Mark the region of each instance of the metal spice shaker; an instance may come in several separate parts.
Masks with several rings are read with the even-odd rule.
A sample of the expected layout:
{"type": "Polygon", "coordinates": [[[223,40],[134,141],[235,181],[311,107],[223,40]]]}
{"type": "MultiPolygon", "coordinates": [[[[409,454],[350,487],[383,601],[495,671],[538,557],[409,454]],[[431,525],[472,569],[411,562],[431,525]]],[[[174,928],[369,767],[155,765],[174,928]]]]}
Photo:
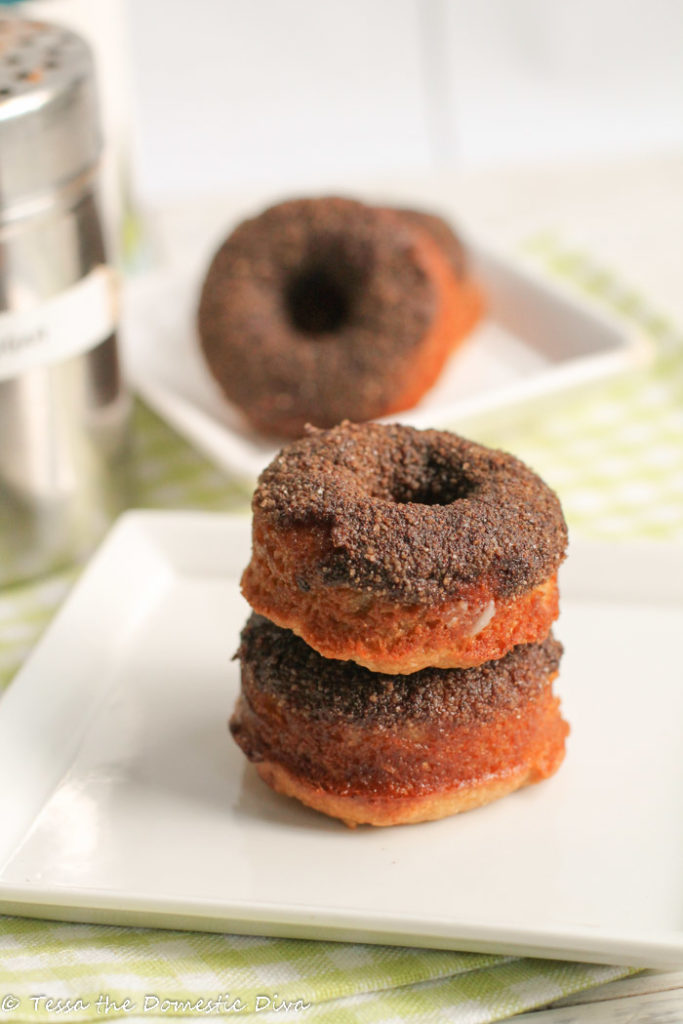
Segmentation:
{"type": "Polygon", "coordinates": [[[96,191],[101,146],[93,62],[89,48],[78,35],[59,26],[10,17],[0,18],[0,585],[48,571],[88,553],[125,502],[126,444],[129,401],[122,384],[116,345],[117,298],[114,273],[106,261],[96,191]]]}

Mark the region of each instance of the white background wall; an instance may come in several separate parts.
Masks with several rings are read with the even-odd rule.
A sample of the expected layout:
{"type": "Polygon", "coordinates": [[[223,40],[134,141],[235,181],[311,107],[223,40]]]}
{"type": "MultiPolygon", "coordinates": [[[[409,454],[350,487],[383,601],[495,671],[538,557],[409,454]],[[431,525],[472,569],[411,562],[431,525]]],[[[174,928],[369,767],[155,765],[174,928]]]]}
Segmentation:
{"type": "Polygon", "coordinates": [[[218,190],[233,181],[313,179],[360,169],[427,166],[431,157],[426,125],[419,23],[415,0],[251,0],[247,3],[221,0],[195,0],[191,3],[129,0],[130,30],[137,101],[138,150],[143,188],[171,192],[209,187],[218,190]]]}
{"type": "Polygon", "coordinates": [[[142,196],[157,200],[261,182],[300,188],[369,175],[417,172],[450,162],[466,168],[532,160],[583,159],[661,150],[683,150],[683,1],[675,0],[298,0],[124,0],[128,16],[134,97],[136,163],[142,196]]]}

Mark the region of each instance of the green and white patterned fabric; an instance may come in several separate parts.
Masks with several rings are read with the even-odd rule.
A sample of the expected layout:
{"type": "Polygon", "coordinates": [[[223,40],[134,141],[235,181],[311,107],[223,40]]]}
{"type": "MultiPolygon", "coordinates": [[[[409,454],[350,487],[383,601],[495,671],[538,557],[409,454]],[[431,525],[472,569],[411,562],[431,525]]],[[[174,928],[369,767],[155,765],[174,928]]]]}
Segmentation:
{"type": "MultiPolygon", "coordinates": [[[[473,1023],[500,1019],[629,973],[628,969],[453,952],[69,924],[0,917],[0,1021],[136,1019],[175,1016],[255,1016],[261,1021],[292,1019],[345,1024],[406,1021],[473,1023]],[[40,996],[72,1001],[72,1009],[60,1012],[40,996]],[[275,1006],[300,1000],[287,1014],[275,1006]],[[245,1008],[228,1010],[237,998],[245,1008]]],[[[639,297],[579,252],[567,252],[552,239],[540,238],[527,247],[532,258],[599,299],[650,337],[657,351],[651,365],[583,392],[555,399],[551,414],[534,412],[504,429],[477,427],[477,438],[515,452],[536,468],[560,494],[572,531],[596,538],[683,540],[683,338],[639,297]]],[[[135,409],[135,503],[140,507],[196,508],[247,512],[249,493],[242,483],[229,481],[140,404],[135,409]]],[[[0,596],[0,689],[7,685],[76,577],[75,569],[6,590],[0,596]]]]}
{"type": "Polygon", "coordinates": [[[62,1016],[74,1021],[155,1019],[172,1016],[221,1016],[270,1022],[284,1019],[329,1024],[372,1024],[406,1020],[426,1024],[451,1021],[468,1024],[495,1020],[630,973],[627,969],[452,952],[320,942],[215,935],[16,920],[0,934],[0,1021],[50,1021],[62,1016]],[[72,1009],[56,1015],[54,1008],[58,999],[71,1001],[72,1009]],[[293,1006],[288,1013],[275,1008],[287,1003],[293,1006]]]}

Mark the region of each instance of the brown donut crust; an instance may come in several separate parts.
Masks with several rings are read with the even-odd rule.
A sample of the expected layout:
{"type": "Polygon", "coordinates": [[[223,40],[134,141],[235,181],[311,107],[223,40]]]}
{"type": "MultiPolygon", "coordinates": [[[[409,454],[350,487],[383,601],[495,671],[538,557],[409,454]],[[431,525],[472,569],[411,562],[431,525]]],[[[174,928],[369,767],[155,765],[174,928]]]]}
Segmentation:
{"type": "Polygon", "coordinates": [[[376,208],[349,199],[332,197],[284,202],[241,224],[218,249],[207,272],[199,302],[198,331],[207,364],[227,398],[240,408],[257,430],[289,437],[300,436],[307,421],[326,428],[346,417],[362,421],[396,412],[413,404],[436,379],[453,347],[479,316],[482,303],[477,289],[454,272],[451,255],[442,252],[434,234],[417,215],[376,208]],[[298,328],[287,314],[286,296],[293,281],[310,266],[331,276],[348,298],[348,315],[336,329],[308,332],[298,328]]]}
{"type": "Polygon", "coordinates": [[[302,545],[276,551],[271,564],[291,567],[290,571],[280,572],[277,585],[273,585],[273,576],[263,556],[264,542],[255,528],[252,559],[243,577],[243,591],[254,609],[277,624],[292,630],[326,658],[352,660],[376,672],[412,673],[428,666],[440,668],[469,667],[503,657],[514,645],[539,641],[546,636],[559,611],[557,576],[514,598],[495,600],[490,589],[482,585],[461,592],[461,597],[426,607],[421,604],[403,605],[346,587],[329,588],[324,594],[316,589],[307,593],[285,581],[297,578],[302,545]]]}
{"type": "Polygon", "coordinates": [[[435,241],[446,258],[455,276],[461,281],[467,276],[467,261],[464,247],[460,239],[449,224],[442,218],[428,211],[405,208],[398,208],[394,211],[418,228],[426,232],[435,241]]]}
{"type": "Polygon", "coordinates": [[[341,820],[347,827],[354,829],[360,825],[383,827],[432,821],[477,808],[550,776],[559,768],[564,756],[564,722],[558,712],[554,721],[556,737],[554,744],[550,741],[543,768],[529,767],[510,772],[505,776],[471,786],[457,786],[433,793],[395,797],[352,795],[330,791],[314,785],[275,762],[263,761],[255,765],[256,772],[269,787],[279,794],[294,798],[312,809],[341,820]]]}
{"type": "Polygon", "coordinates": [[[239,653],[242,669],[242,691],[230,724],[234,738],[268,784],[348,823],[390,824],[429,819],[467,809],[553,773],[562,759],[567,729],[552,691],[562,647],[550,636],[542,644],[518,646],[500,661],[465,670],[426,669],[408,676],[373,673],[353,664],[325,660],[293,634],[253,615],[243,632],[239,653]]]}

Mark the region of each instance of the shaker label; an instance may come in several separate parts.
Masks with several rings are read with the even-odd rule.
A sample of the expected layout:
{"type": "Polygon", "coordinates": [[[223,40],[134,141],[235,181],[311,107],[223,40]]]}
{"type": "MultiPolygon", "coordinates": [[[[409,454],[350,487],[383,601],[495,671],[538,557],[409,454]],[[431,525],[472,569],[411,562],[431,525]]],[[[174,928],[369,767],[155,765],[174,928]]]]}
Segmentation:
{"type": "Polygon", "coordinates": [[[35,367],[60,362],[89,350],[108,338],[115,331],[117,316],[117,300],[114,271],[105,266],[99,266],[73,286],[31,308],[0,312],[0,380],[16,377],[35,367]]]}

